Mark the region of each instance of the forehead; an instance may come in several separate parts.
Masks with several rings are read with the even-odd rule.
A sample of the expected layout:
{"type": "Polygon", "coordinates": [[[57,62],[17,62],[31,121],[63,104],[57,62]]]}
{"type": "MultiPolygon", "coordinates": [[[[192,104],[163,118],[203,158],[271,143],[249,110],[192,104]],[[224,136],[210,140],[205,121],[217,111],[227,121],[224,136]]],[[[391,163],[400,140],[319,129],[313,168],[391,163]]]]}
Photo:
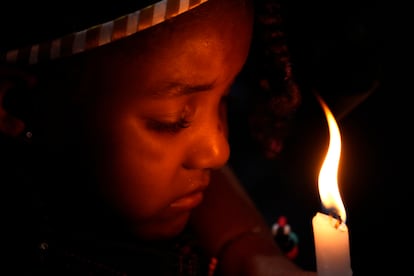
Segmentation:
{"type": "Polygon", "coordinates": [[[121,41],[95,51],[89,63],[90,68],[89,72],[106,75],[97,79],[101,81],[117,81],[124,83],[140,82],[141,87],[149,83],[167,87],[175,83],[184,83],[197,80],[202,84],[209,83],[215,83],[221,79],[231,77],[241,69],[249,48],[252,22],[246,10],[223,10],[219,12],[210,13],[206,5],[206,10],[202,12],[195,11],[176,18],[167,24],[163,24],[147,30],[121,41]],[[227,15],[223,19],[223,14],[227,15]]]}

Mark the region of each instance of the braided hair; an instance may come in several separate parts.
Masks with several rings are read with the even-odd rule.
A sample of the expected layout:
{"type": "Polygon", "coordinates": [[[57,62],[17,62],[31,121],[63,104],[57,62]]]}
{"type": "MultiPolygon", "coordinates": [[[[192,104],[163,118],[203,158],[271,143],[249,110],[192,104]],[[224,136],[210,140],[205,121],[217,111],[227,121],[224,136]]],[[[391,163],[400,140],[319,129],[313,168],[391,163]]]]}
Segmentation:
{"type": "Polygon", "coordinates": [[[287,136],[289,132],[289,127],[296,110],[301,102],[301,95],[298,86],[293,77],[289,51],[284,29],[280,4],[278,0],[263,0],[255,3],[256,15],[251,51],[246,68],[248,68],[247,74],[249,94],[249,99],[248,122],[251,134],[262,150],[266,158],[271,159],[276,158],[283,148],[283,141],[287,136]]]}

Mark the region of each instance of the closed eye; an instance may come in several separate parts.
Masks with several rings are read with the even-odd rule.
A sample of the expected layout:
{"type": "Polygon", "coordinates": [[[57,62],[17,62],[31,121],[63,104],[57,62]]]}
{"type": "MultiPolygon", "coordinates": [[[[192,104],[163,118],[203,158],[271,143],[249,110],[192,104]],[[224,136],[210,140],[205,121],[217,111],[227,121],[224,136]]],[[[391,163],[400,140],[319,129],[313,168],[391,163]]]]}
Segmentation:
{"type": "Polygon", "coordinates": [[[161,133],[166,133],[175,134],[179,132],[184,129],[188,128],[190,126],[190,122],[185,118],[181,118],[177,121],[173,122],[165,122],[154,120],[149,120],[147,124],[147,126],[151,129],[161,133]]]}

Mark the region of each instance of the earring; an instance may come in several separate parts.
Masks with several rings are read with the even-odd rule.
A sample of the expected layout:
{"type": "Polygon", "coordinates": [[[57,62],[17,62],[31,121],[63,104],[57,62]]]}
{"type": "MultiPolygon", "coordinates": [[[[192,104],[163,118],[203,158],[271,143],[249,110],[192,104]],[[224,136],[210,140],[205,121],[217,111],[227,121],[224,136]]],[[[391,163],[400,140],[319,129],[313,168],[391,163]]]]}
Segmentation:
{"type": "Polygon", "coordinates": [[[32,141],[33,134],[31,130],[25,130],[23,133],[22,137],[24,142],[29,143],[29,145],[32,141]]]}

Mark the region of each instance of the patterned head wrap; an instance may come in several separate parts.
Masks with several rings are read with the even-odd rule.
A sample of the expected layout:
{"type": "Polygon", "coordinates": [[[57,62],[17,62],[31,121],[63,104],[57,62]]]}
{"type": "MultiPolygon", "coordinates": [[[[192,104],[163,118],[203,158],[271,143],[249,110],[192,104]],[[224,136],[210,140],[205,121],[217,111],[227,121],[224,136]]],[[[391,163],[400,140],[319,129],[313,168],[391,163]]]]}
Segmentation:
{"type": "Polygon", "coordinates": [[[0,63],[17,64],[35,64],[47,60],[52,60],[77,54],[109,43],[131,35],[160,23],[192,9],[209,0],[162,0],[131,13],[121,16],[109,21],[90,27],[56,38],[27,46],[15,48],[4,52],[0,51],[0,63]]]}

